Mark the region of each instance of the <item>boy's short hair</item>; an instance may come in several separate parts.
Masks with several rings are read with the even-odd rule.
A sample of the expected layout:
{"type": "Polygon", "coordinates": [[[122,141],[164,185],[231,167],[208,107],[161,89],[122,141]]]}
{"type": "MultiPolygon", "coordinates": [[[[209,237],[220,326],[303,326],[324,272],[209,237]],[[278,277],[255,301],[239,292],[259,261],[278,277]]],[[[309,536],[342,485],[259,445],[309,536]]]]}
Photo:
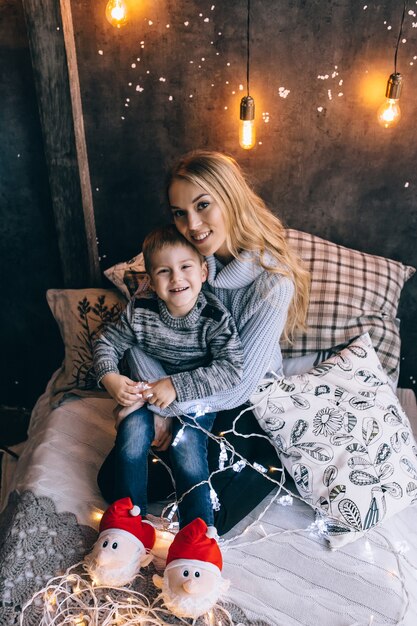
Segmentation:
{"type": "Polygon", "coordinates": [[[181,246],[189,248],[199,257],[201,263],[203,263],[204,258],[198,250],[184,237],[179,232],[175,226],[172,224],[170,225],[156,228],[147,235],[144,240],[142,250],[146,272],[149,274],[152,269],[152,259],[155,253],[168,246],[181,246]]]}

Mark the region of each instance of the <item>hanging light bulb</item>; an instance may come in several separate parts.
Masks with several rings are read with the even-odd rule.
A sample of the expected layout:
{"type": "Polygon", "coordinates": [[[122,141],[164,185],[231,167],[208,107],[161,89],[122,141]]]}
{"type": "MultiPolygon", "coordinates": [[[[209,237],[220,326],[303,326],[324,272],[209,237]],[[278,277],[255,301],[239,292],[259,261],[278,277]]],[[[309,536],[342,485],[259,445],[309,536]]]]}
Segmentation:
{"type": "Polygon", "coordinates": [[[248,150],[254,147],[256,139],[255,122],[255,100],[249,95],[241,98],[240,109],[239,141],[240,146],[244,149],[248,150]]]}
{"type": "Polygon", "coordinates": [[[125,25],[127,21],[127,8],[126,3],[122,0],[109,0],[106,6],[106,10],[105,12],[106,18],[112,26],[119,28],[125,25]]]}
{"type": "Polygon", "coordinates": [[[391,128],[397,125],[401,118],[401,114],[400,107],[398,103],[402,86],[402,77],[400,73],[395,73],[390,75],[388,81],[385,95],[386,99],[379,108],[377,114],[377,118],[380,125],[385,128],[391,128]]]}
{"type": "Polygon", "coordinates": [[[242,98],[240,104],[239,140],[239,143],[242,148],[248,150],[254,147],[256,139],[255,124],[255,100],[249,95],[250,73],[250,0],[247,0],[247,84],[247,95],[242,98]]]}
{"type": "Polygon", "coordinates": [[[379,108],[377,114],[377,118],[380,125],[385,128],[391,128],[397,125],[401,118],[401,111],[398,103],[402,86],[402,76],[397,70],[397,60],[399,45],[401,38],[404,21],[407,5],[407,0],[404,0],[403,5],[403,9],[401,21],[395,49],[394,60],[394,72],[389,77],[387,84],[385,96],[386,99],[379,108]]]}

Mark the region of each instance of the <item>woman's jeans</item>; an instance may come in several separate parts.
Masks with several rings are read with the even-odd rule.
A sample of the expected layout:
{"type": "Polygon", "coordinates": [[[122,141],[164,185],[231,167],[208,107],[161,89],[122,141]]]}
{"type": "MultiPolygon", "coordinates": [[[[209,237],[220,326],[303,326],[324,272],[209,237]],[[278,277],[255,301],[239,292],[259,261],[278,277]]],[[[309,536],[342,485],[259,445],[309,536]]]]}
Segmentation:
{"type": "MultiPolygon", "coordinates": [[[[99,473],[98,482],[104,497],[110,502],[129,495],[133,503],[140,506],[142,515],[147,513],[148,465],[148,456],[154,436],[154,414],[145,406],[126,416],[120,424],[117,434],[115,446],[106,459],[99,473]]],[[[195,425],[195,421],[206,430],[211,430],[216,414],[207,413],[196,418],[181,416],[183,423],[177,418],[173,418],[172,433],[172,440],[169,450],[170,463],[175,482],[177,501],[192,487],[209,478],[209,472],[207,456],[207,435],[195,425]]],[[[184,526],[198,517],[202,518],[209,526],[214,525],[214,515],[210,495],[210,485],[206,482],[191,490],[181,501],[178,507],[180,527],[184,526]]]]}

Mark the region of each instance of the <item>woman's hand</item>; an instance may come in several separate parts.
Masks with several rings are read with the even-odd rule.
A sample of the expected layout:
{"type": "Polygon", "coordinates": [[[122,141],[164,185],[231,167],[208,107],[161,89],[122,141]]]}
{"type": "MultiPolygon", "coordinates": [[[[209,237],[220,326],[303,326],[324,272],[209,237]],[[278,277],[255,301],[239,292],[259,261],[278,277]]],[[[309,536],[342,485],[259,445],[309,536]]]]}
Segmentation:
{"type": "Polygon", "coordinates": [[[154,425],[155,435],[154,439],[151,444],[155,449],[159,451],[163,451],[167,449],[171,443],[172,435],[172,418],[170,417],[165,418],[158,415],[154,413],[154,425]]]}
{"type": "Polygon", "coordinates": [[[144,397],[149,403],[154,405],[163,409],[167,408],[176,398],[176,392],[171,380],[171,378],[167,377],[153,383],[148,383],[149,387],[149,391],[144,392],[144,397]]]}
{"type": "Polygon", "coordinates": [[[130,379],[126,376],[113,372],[104,375],[100,383],[105,387],[109,394],[122,406],[130,406],[142,398],[142,394],[140,392],[143,387],[141,384],[130,379]]]}

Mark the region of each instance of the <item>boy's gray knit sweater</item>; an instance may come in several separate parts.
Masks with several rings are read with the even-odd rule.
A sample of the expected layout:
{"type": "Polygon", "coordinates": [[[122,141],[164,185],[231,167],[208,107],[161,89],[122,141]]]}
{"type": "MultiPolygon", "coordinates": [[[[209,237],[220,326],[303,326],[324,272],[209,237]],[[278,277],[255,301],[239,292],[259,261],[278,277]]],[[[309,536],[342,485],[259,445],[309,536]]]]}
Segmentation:
{"type": "MultiPolygon", "coordinates": [[[[279,341],[287,319],[288,310],[294,291],[293,281],[289,278],[263,269],[258,262],[258,257],[255,253],[243,252],[240,259],[235,259],[224,266],[213,256],[207,258],[209,274],[206,286],[213,292],[232,314],[243,346],[243,376],[240,383],[229,389],[201,399],[196,403],[172,403],[167,409],[163,410],[150,405],[151,410],[165,416],[195,412],[203,404],[209,410],[216,411],[235,408],[248,400],[258,384],[268,371],[272,370],[278,374],[282,375],[282,359],[279,341]]],[[[155,381],[165,376],[164,370],[155,358],[144,357],[140,350],[132,349],[128,354],[130,368],[140,380],[155,381]]]]}
{"type": "Polygon", "coordinates": [[[213,294],[201,292],[193,308],[186,316],[178,318],[172,316],[163,301],[156,297],[132,299],[117,323],[109,325],[96,341],[94,347],[94,364],[98,382],[108,372],[118,372],[118,362],[127,350],[135,346],[142,349],[145,354],[157,356],[166,373],[171,377],[179,403],[208,396],[236,385],[241,381],[243,357],[242,348],[235,324],[229,313],[213,294]]]}

